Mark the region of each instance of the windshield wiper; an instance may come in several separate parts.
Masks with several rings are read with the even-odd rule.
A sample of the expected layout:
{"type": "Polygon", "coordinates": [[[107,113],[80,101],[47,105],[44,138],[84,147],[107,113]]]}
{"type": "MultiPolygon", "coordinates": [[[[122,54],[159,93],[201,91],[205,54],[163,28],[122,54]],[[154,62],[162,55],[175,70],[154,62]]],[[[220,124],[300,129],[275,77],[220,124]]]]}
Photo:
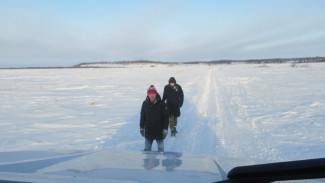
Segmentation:
{"type": "Polygon", "coordinates": [[[264,164],[245,166],[236,167],[229,171],[227,175],[228,179],[220,182],[226,183],[247,182],[270,182],[277,181],[292,180],[315,179],[325,178],[325,158],[321,158],[319,159],[314,159],[293,161],[274,163],[264,164]]]}

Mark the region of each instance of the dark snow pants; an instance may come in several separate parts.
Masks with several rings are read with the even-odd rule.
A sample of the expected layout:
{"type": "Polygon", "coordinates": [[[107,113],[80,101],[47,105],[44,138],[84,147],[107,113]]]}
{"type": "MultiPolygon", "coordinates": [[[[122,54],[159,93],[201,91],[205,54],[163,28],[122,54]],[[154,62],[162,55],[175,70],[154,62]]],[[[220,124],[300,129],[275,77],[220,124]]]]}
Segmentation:
{"type": "Polygon", "coordinates": [[[172,115],[170,115],[169,118],[170,129],[171,131],[176,130],[177,124],[177,117],[175,117],[172,115]]]}

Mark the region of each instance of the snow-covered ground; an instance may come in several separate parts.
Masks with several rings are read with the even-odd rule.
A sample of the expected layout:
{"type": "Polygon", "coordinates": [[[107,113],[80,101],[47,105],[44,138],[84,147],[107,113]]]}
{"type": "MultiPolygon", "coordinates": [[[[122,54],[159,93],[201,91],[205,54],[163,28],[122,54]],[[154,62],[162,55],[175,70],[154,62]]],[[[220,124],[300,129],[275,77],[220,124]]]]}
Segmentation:
{"type": "MultiPolygon", "coordinates": [[[[150,84],[154,84],[161,95],[169,77],[174,76],[179,84],[183,87],[185,99],[178,125],[178,134],[176,138],[167,137],[165,141],[165,151],[236,157],[254,158],[272,161],[294,160],[325,157],[325,63],[309,63],[293,67],[289,64],[280,64],[258,65],[254,64],[218,65],[165,65],[149,64],[125,67],[89,69],[30,69],[14,70],[6,69],[0,70],[0,151],[51,150],[99,150],[103,149],[116,150],[142,150],[144,146],[144,140],[139,131],[139,115],[142,102],[146,96],[146,91],[150,84]]],[[[154,142],[153,149],[158,148],[154,142]]]]}

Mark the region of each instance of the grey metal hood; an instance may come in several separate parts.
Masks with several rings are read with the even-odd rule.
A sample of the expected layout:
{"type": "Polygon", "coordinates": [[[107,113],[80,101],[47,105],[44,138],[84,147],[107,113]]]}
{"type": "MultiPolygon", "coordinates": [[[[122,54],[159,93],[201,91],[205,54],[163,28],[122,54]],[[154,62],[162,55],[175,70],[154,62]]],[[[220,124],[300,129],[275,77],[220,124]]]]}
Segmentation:
{"type": "Polygon", "coordinates": [[[176,182],[215,182],[227,179],[227,172],[234,167],[240,165],[256,164],[258,162],[250,161],[244,161],[236,159],[219,158],[207,155],[189,154],[170,152],[158,153],[160,152],[126,151],[104,151],[78,152],[69,153],[41,151],[9,152],[0,152],[0,180],[4,180],[26,182],[82,182],[86,183],[103,182],[167,182],[171,183],[176,182]]]}

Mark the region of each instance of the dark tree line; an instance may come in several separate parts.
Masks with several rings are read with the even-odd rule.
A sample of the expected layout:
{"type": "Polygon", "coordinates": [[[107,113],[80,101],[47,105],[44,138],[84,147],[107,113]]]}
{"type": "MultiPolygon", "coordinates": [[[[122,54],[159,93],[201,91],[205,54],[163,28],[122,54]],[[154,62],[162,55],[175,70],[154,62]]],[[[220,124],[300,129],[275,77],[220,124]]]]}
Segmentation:
{"type": "Polygon", "coordinates": [[[102,65],[115,63],[113,64],[167,64],[172,64],[170,65],[177,64],[207,64],[211,65],[218,64],[235,64],[239,63],[252,64],[266,64],[287,63],[310,63],[325,62],[325,57],[302,57],[300,58],[280,58],[262,59],[258,59],[238,60],[221,60],[203,61],[199,61],[179,62],[165,62],[159,61],[141,60],[125,61],[105,62],[86,62],[73,66],[74,67],[96,67],[93,65],[98,65],[102,64],[102,65]]]}

